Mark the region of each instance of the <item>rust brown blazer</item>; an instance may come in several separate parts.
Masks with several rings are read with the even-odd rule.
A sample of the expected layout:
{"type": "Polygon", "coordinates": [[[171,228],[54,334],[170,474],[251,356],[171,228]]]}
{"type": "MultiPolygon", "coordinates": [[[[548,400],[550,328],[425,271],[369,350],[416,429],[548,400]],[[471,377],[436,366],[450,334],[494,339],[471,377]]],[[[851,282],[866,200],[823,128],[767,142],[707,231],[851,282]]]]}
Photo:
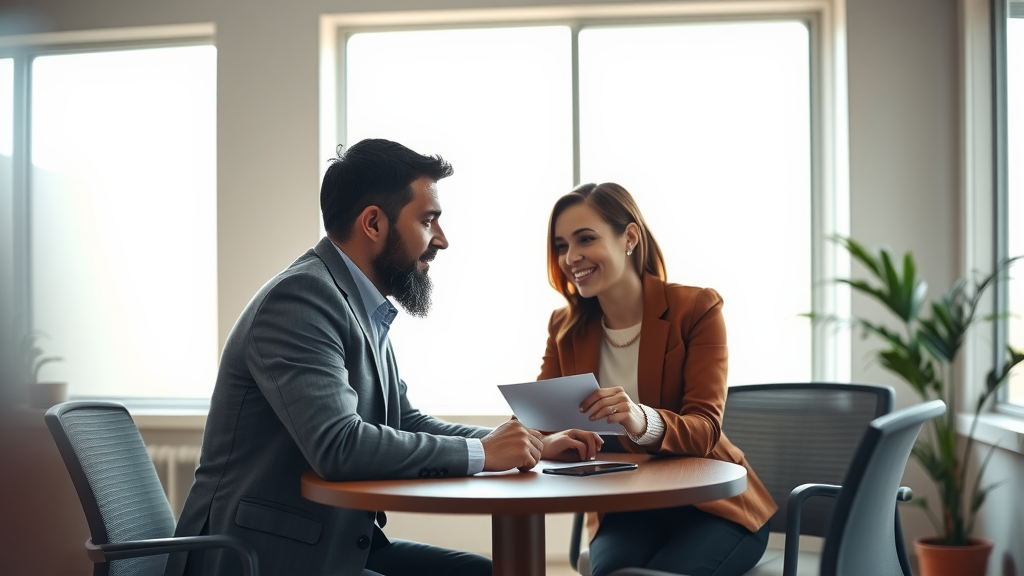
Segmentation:
{"type": "MultiPolygon", "coordinates": [[[[747,490],[738,496],[696,505],[699,509],[740,524],[752,531],[758,530],[777,511],[777,506],[746,460],[742,452],[723,435],[721,424],[727,393],[728,352],[721,297],[715,290],[667,283],[655,276],[646,274],[642,277],[644,298],[637,381],[639,398],[633,400],[656,409],[665,421],[666,431],[660,443],[645,449],[654,454],[704,457],[740,464],[747,469],[747,490]]],[[[569,309],[563,308],[553,312],[549,325],[549,335],[539,380],[591,372],[598,374],[602,333],[599,319],[595,318],[575,334],[557,335],[569,309]]],[[[592,539],[599,521],[598,514],[588,514],[588,529],[592,539]]],[[[644,448],[625,440],[632,451],[643,452],[644,448]]]]}

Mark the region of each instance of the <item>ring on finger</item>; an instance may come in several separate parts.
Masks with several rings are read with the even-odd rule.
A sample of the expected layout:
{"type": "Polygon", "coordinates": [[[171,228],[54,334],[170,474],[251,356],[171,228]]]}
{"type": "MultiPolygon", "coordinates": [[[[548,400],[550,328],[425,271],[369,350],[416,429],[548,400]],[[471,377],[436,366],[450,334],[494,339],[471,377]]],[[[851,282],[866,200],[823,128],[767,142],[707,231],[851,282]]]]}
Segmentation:
{"type": "Polygon", "coordinates": [[[611,407],[611,411],[613,414],[618,412],[617,408],[613,406],[611,407]]]}

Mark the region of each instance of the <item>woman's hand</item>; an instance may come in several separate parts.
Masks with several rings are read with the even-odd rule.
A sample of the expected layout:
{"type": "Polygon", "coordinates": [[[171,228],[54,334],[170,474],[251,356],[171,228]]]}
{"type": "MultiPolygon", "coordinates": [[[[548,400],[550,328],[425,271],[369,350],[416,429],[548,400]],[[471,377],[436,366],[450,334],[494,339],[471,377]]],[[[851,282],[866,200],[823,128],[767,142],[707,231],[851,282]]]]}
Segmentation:
{"type": "Polygon", "coordinates": [[[646,430],[647,426],[646,417],[643,410],[631,400],[622,387],[599,388],[584,400],[579,407],[580,411],[588,414],[590,421],[606,418],[608,423],[619,423],[634,437],[641,436],[646,430]]]}
{"type": "Polygon", "coordinates": [[[566,461],[575,461],[578,457],[579,461],[593,460],[603,444],[603,441],[597,433],[572,429],[543,436],[543,444],[542,459],[566,461]]]}

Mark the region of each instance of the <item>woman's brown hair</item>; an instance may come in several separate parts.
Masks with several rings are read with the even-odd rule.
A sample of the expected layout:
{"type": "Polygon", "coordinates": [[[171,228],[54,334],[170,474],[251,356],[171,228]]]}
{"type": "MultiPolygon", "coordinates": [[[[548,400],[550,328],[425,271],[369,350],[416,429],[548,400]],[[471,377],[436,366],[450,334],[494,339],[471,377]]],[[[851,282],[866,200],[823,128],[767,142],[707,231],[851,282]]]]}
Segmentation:
{"type": "Polygon", "coordinates": [[[567,279],[560,267],[558,250],[555,246],[555,221],[568,207],[585,204],[595,211],[602,220],[609,224],[614,232],[621,236],[631,222],[639,227],[639,241],[633,249],[631,260],[634,268],[641,277],[646,273],[658,276],[662,280],[667,279],[663,253],[650,231],[634,199],[626,189],[616,183],[588,184],[580,185],[557,201],[554,206],[549,220],[548,235],[548,276],[550,284],[568,301],[569,314],[558,331],[559,337],[582,326],[590,319],[600,314],[600,307],[596,298],[584,298],[580,296],[574,284],[567,279]]]}

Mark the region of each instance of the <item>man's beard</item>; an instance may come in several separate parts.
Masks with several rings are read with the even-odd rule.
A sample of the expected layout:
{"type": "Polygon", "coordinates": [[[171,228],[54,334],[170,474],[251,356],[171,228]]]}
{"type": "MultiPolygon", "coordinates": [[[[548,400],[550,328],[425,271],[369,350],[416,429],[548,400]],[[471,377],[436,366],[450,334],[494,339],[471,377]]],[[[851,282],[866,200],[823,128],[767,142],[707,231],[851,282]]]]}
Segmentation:
{"type": "Polygon", "coordinates": [[[411,257],[406,245],[401,240],[397,231],[390,230],[383,249],[372,261],[372,265],[378,278],[389,290],[397,302],[409,314],[415,317],[423,318],[427,316],[431,305],[432,283],[426,272],[420,272],[418,268],[420,260],[432,261],[439,249],[435,246],[431,246],[419,257],[411,257]]]}

